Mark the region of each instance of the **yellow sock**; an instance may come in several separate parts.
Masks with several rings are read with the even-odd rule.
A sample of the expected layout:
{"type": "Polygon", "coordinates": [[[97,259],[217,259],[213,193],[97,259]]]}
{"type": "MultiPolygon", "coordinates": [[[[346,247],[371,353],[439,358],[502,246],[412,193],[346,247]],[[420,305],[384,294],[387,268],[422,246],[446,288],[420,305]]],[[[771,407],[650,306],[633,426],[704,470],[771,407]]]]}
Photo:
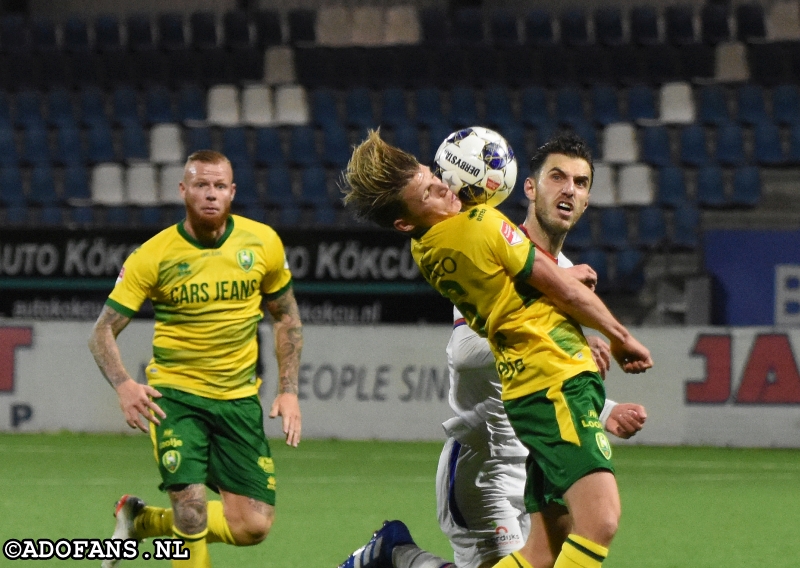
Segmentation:
{"type": "Polygon", "coordinates": [[[494,568],[534,568],[531,564],[524,559],[518,552],[516,552],[509,555],[504,558],[499,562],[492,567],[494,568]]]}
{"type": "Polygon", "coordinates": [[[221,542],[234,545],[236,544],[224,515],[222,501],[209,501],[207,505],[207,523],[208,533],[206,539],[207,543],[212,543],[221,542]]]}
{"type": "Polygon", "coordinates": [[[601,568],[604,561],[608,554],[608,549],[590,540],[575,534],[569,534],[562,547],[562,551],[556,560],[553,568],[601,568]]]}
{"type": "Polygon", "coordinates": [[[171,536],[172,532],[173,514],[171,509],[167,509],[149,506],[145,506],[139,514],[134,518],[134,528],[137,538],[141,539],[143,538],[161,536],[171,536]]]}
{"type": "Polygon", "coordinates": [[[211,564],[206,539],[207,529],[197,534],[191,535],[186,535],[178,531],[173,525],[172,532],[176,538],[184,541],[183,550],[188,551],[188,559],[172,559],[171,564],[172,568],[211,568],[211,564]]]}

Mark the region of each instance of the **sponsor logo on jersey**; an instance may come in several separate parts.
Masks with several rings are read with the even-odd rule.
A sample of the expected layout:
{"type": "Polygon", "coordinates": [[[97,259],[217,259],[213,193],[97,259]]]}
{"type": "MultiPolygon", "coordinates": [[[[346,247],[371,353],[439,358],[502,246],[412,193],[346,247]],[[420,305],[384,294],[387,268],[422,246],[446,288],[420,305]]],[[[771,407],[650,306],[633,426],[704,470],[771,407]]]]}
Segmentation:
{"type": "Polygon", "coordinates": [[[116,280],[115,285],[119,284],[123,279],[124,277],[125,271],[125,267],[123,266],[120,271],[116,280]]]}
{"type": "Polygon", "coordinates": [[[501,233],[503,237],[509,244],[513,246],[519,244],[523,242],[523,238],[519,234],[510,224],[503,220],[501,227],[501,233]]]}
{"type": "Polygon", "coordinates": [[[257,462],[259,467],[266,473],[270,474],[275,472],[274,463],[272,458],[263,456],[259,457],[257,462]]]}
{"type": "Polygon", "coordinates": [[[191,274],[190,264],[186,262],[182,262],[177,265],[178,271],[178,275],[181,276],[187,276],[191,274]]]}
{"type": "Polygon", "coordinates": [[[237,261],[240,267],[243,271],[247,272],[253,267],[255,260],[255,255],[251,250],[247,249],[243,249],[237,252],[237,261]]]}
{"type": "Polygon", "coordinates": [[[604,432],[597,432],[595,436],[596,438],[597,445],[604,457],[608,460],[610,460],[612,455],[612,450],[608,439],[604,432]]]}
{"type": "Polygon", "coordinates": [[[179,451],[173,450],[169,450],[162,455],[161,461],[163,466],[171,473],[175,473],[180,466],[181,462],[181,455],[179,451]]]}
{"type": "Polygon", "coordinates": [[[270,490],[274,491],[276,488],[276,480],[274,476],[270,475],[267,480],[267,489],[270,490]]]}

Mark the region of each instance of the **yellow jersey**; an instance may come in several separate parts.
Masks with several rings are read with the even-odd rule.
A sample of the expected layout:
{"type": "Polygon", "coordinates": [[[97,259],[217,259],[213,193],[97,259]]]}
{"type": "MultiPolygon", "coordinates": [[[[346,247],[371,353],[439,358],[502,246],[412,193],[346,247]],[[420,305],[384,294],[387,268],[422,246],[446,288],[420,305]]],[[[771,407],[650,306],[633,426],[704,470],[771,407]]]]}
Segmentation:
{"type": "Polygon", "coordinates": [[[518,398],[560,383],[584,371],[597,371],[589,346],[578,323],[560,310],[544,295],[528,283],[536,252],[535,246],[518,228],[496,209],[478,206],[435,225],[422,236],[412,240],[412,255],[426,280],[439,292],[453,303],[464,316],[468,325],[480,335],[488,339],[495,357],[497,370],[502,382],[502,399],[507,400],[518,398]]]}
{"type": "Polygon", "coordinates": [[[168,387],[214,399],[243,398],[257,393],[260,381],[255,372],[258,349],[256,335],[257,327],[263,316],[261,309],[262,294],[269,298],[278,297],[291,287],[291,275],[286,262],[283,244],[274,230],[263,224],[238,216],[230,216],[224,233],[213,247],[206,247],[188,234],[181,223],[165,229],[144,243],[128,257],[106,304],[124,316],[132,317],[147,298],[151,300],[155,313],[153,356],[146,370],[149,385],[168,387]]]}

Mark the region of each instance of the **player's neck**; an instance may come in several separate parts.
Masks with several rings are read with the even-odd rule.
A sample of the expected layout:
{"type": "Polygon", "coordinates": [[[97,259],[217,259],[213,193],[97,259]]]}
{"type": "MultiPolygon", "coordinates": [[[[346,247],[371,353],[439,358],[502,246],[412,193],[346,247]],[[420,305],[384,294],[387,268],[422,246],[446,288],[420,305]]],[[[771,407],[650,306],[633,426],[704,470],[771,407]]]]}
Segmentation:
{"type": "Polygon", "coordinates": [[[209,226],[205,224],[194,221],[188,216],[184,221],[183,225],[186,233],[203,245],[208,246],[214,246],[220,238],[224,235],[227,228],[227,216],[219,225],[213,226],[209,226]]]}
{"type": "Polygon", "coordinates": [[[566,234],[557,235],[548,232],[534,219],[527,217],[522,225],[526,233],[534,244],[554,257],[558,257],[561,252],[565,240],[566,234]]]}

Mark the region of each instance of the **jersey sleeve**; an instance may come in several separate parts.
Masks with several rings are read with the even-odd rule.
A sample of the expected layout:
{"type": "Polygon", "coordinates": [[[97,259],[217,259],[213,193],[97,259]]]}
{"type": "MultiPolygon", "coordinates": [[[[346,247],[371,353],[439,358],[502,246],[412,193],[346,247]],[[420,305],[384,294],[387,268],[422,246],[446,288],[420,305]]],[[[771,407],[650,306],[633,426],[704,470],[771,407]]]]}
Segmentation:
{"type": "Polygon", "coordinates": [[[265,274],[261,284],[261,291],[267,299],[273,299],[278,297],[284,293],[291,285],[292,277],[285,254],[285,250],[282,241],[274,231],[270,231],[270,235],[265,241],[264,251],[266,266],[265,274]]]}
{"type": "Polygon", "coordinates": [[[518,228],[499,212],[491,208],[486,211],[487,223],[484,230],[493,254],[498,264],[502,266],[510,276],[517,280],[527,281],[531,273],[535,256],[535,246],[518,228]]]}
{"type": "Polygon", "coordinates": [[[143,252],[141,247],[133,252],[124,263],[115,285],[106,302],[107,305],[126,317],[131,317],[137,313],[143,303],[149,296],[157,281],[158,273],[158,262],[149,251],[143,252]]]}

